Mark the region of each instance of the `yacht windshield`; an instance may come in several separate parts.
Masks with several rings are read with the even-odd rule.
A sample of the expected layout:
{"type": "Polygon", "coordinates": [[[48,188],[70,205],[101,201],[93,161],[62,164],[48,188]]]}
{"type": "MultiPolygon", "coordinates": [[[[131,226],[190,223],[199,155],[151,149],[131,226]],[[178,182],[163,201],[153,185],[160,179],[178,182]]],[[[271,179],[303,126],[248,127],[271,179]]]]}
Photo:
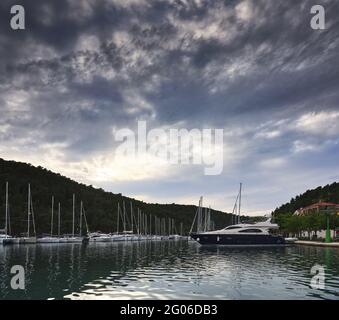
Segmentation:
{"type": "Polygon", "coordinates": [[[229,226],[227,227],[223,230],[237,229],[242,228],[238,226],[229,226]]]}
{"type": "Polygon", "coordinates": [[[259,229],[245,229],[238,232],[247,233],[260,233],[263,231],[259,229]]]}

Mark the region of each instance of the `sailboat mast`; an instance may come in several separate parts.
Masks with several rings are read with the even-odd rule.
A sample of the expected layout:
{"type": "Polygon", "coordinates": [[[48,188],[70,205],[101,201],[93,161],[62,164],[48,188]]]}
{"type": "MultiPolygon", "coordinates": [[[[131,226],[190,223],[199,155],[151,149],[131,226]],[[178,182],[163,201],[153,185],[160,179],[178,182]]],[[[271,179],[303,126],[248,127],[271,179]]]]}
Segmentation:
{"type": "Polygon", "coordinates": [[[138,234],[142,235],[142,218],[141,211],[138,207],[139,218],[138,216],[139,222],[139,229],[140,233],[138,234]]]}
{"type": "Polygon", "coordinates": [[[119,232],[119,223],[120,209],[120,205],[118,201],[118,205],[117,220],[117,235],[119,232]]]}
{"type": "Polygon", "coordinates": [[[199,230],[197,230],[198,232],[202,231],[202,222],[203,216],[202,218],[203,212],[203,208],[202,210],[203,204],[203,198],[201,195],[199,203],[198,220],[198,224],[197,228],[199,230]]]}
{"type": "Polygon", "coordinates": [[[79,224],[79,228],[80,238],[82,235],[82,223],[83,207],[83,203],[81,200],[80,207],[80,211],[79,224]]]}
{"type": "Polygon", "coordinates": [[[125,207],[125,203],[123,200],[123,230],[125,233],[126,229],[126,212],[125,207]]]}
{"type": "Polygon", "coordinates": [[[90,233],[87,221],[85,210],[84,211],[84,207],[82,204],[82,214],[85,222],[86,230],[86,234],[88,235],[90,233]]]}
{"type": "Polygon", "coordinates": [[[240,183],[239,197],[239,201],[238,214],[238,223],[240,223],[241,206],[241,199],[242,187],[242,183],[240,183]]]}
{"type": "Polygon", "coordinates": [[[60,213],[61,215],[60,201],[58,204],[58,235],[60,238],[60,218],[61,220],[60,213]]]}
{"type": "Polygon", "coordinates": [[[132,202],[130,202],[131,216],[131,229],[133,234],[133,228],[134,230],[133,226],[134,228],[133,223],[133,211],[132,202]]]}
{"type": "Polygon", "coordinates": [[[144,214],[141,210],[140,213],[140,218],[142,230],[141,228],[142,232],[141,230],[142,235],[145,235],[145,231],[144,218],[144,214]]]}
{"type": "Polygon", "coordinates": [[[135,223],[136,233],[137,234],[139,234],[139,227],[137,219],[134,215],[133,213],[133,218],[135,223]]]}
{"type": "Polygon", "coordinates": [[[199,204],[197,210],[197,227],[196,225],[197,229],[196,232],[199,233],[199,226],[200,212],[200,198],[199,200],[199,204]]]}
{"type": "Polygon", "coordinates": [[[30,194],[30,184],[28,184],[28,224],[27,233],[27,237],[29,237],[30,233],[30,207],[31,209],[30,202],[31,199],[30,194]]]}
{"type": "Polygon", "coordinates": [[[52,196],[51,212],[51,230],[50,234],[52,238],[53,235],[53,223],[54,207],[54,196],[52,196]]]}
{"type": "Polygon", "coordinates": [[[154,235],[157,235],[157,218],[158,217],[154,216],[154,235]]]}
{"type": "Polygon", "coordinates": [[[137,223],[136,221],[137,225],[137,234],[140,235],[140,223],[139,212],[139,208],[137,208],[137,223]]]}
{"type": "Polygon", "coordinates": [[[5,215],[5,236],[7,236],[8,232],[8,182],[6,182],[6,200],[5,215]]]}
{"type": "Polygon", "coordinates": [[[75,232],[74,228],[75,224],[74,226],[75,220],[75,194],[73,194],[73,217],[72,221],[73,219],[72,224],[72,237],[74,237],[75,232]]]}
{"type": "Polygon", "coordinates": [[[32,195],[30,191],[30,201],[31,211],[32,219],[33,229],[34,235],[36,238],[36,231],[35,224],[34,215],[33,204],[32,195]]]}

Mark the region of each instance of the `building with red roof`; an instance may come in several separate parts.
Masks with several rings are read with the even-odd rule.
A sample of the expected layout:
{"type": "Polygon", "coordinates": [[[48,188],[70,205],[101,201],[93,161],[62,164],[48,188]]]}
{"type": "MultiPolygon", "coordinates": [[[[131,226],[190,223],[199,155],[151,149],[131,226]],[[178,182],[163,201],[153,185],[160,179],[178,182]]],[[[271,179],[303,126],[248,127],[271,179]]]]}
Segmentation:
{"type": "Polygon", "coordinates": [[[295,211],[294,215],[303,215],[315,213],[332,214],[339,214],[339,204],[328,202],[318,201],[320,202],[315,203],[303,208],[301,208],[295,211]]]}

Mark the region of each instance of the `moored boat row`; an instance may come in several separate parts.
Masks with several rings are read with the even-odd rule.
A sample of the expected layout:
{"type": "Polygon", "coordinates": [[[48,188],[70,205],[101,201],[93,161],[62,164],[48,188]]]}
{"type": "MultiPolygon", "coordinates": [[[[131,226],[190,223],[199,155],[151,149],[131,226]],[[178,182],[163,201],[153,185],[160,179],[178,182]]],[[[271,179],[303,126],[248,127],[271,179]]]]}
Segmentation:
{"type": "MultiPolygon", "coordinates": [[[[71,234],[61,234],[61,207],[59,201],[58,206],[57,217],[54,214],[54,197],[52,195],[50,232],[39,237],[37,237],[34,212],[33,207],[33,202],[30,183],[28,186],[27,209],[27,231],[19,236],[11,236],[8,194],[8,182],[6,182],[6,199],[5,222],[5,228],[0,231],[0,245],[29,244],[44,244],[67,243],[87,243],[112,242],[123,241],[127,242],[134,241],[153,241],[176,240],[188,240],[189,237],[177,235],[174,220],[170,218],[159,218],[155,216],[145,214],[138,209],[137,215],[134,215],[132,204],[130,202],[130,215],[127,214],[124,200],[121,208],[118,202],[117,223],[117,228],[115,233],[90,232],[88,226],[85,212],[83,202],[80,203],[79,223],[76,234],[75,221],[75,196],[73,193],[72,228],[71,234]],[[57,219],[57,231],[54,230],[54,221],[56,217],[57,219]],[[119,229],[120,223],[123,230],[119,229]],[[83,223],[85,227],[83,231],[83,223]]],[[[182,232],[182,223],[181,225],[181,234],[182,232]]]]}
{"type": "Polygon", "coordinates": [[[158,235],[148,235],[128,234],[99,234],[97,233],[93,234],[89,234],[88,242],[105,242],[126,241],[152,241],[173,240],[186,240],[189,238],[188,237],[177,235],[162,236],[158,235]]]}

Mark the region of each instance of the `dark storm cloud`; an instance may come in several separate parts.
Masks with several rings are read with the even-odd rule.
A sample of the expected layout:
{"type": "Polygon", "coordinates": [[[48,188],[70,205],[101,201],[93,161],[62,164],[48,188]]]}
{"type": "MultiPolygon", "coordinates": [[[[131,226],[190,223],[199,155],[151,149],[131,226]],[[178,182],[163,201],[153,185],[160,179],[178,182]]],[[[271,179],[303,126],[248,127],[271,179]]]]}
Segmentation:
{"type": "Polygon", "coordinates": [[[232,113],[250,113],[258,109],[266,111],[313,99],[315,95],[331,94],[338,84],[337,44],[338,24],[335,14],[338,5],[333,1],[323,1],[327,10],[327,22],[331,30],[314,32],[309,26],[311,1],[286,1],[282,2],[266,1],[247,2],[249,17],[242,18],[238,13],[238,1],[149,1],[145,2],[93,1],[22,1],[26,8],[27,31],[15,32],[9,28],[8,13],[12,1],[1,1],[1,38],[2,46],[1,63],[6,71],[2,75],[2,88],[11,86],[17,89],[45,90],[46,86],[62,86],[70,90],[69,95],[83,99],[112,102],[112,109],[124,103],[125,89],[134,90],[155,106],[158,122],[185,120],[189,115],[199,122],[201,117],[210,122],[205,111],[208,106],[214,115],[232,113]],[[99,48],[77,49],[76,45],[81,36],[94,36],[99,42],[99,48]],[[194,35],[195,24],[204,30],[213,20],[218,24],[213,33],[205,36],[194,35]],[[24,50],[35,46],[48,49],[50,54],[36,57],[34,52],[24,50]],[[127,38],[119,42],[112,37],[119,31],[127,33],[127,38]],[[226,71],[235,67],[235,74],[231,77],[226,71]],[[191,29],[185,30],[186,23],[193,23],[191,29]],[[106,80],[104,73],[109,71],[113,73],[106,80]],[[241,63],[245,64],[243,71],[237,69],[241,63]],[[214,86],[220,87],[211,94],[214,86]],[[260,46],[266,46],[263,50],[259,50],[260,46]]]}
{"type": "MultiPolygon", "coordinates": [[[[12,52],[22,51],[22,47],[18,46],[14,46],[20,41],[27,42],[33,39],[38,42],[54,48],[61,52],[72,49],[75,40],[83,33],[95,33],[99,36],[110,34],[113,28],[121,21],[127,18],[127,11],[116,7],[116,6],[108,1],[99,0],[97,1],[83,1],[55,0],[50,1],[38,0],[29,0],[19,1],[5,0],[0,3],[1,13],[1,28],[11,40],[6,43],[13,43],[12,52]],[[21,3],[26,9],[26,27],[28,32],[20,32],[14,33],[8,22],[10,17],[9,13],[12,5],[21,3]]],[[[27,52],[24,56],[28,57],[27,52]]]]}

